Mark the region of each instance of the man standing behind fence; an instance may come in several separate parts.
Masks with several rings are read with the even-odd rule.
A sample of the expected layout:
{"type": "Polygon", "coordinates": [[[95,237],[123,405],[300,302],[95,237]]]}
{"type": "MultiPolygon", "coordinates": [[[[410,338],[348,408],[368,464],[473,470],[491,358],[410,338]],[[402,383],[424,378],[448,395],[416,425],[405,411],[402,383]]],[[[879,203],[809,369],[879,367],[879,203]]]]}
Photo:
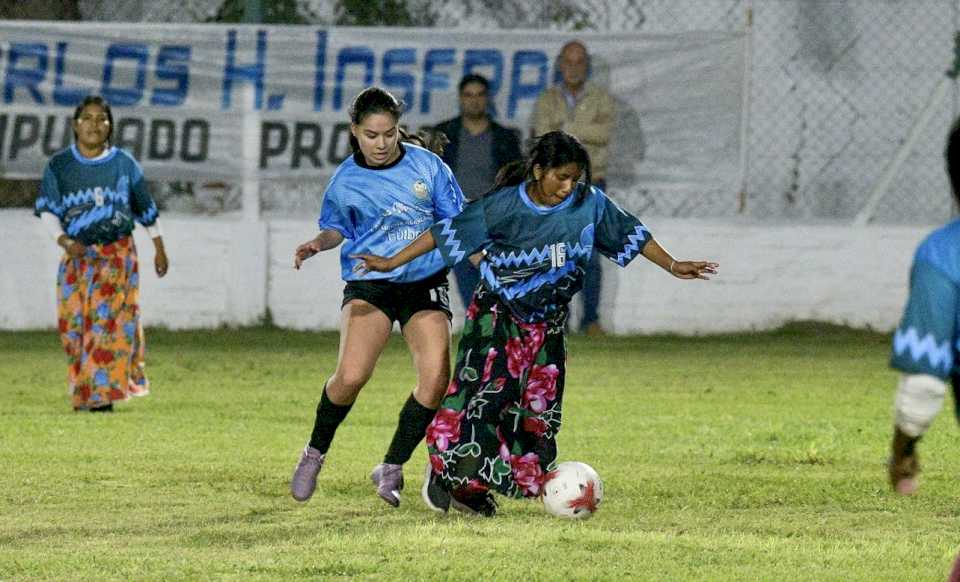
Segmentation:
{"type": "MultiPolygon", "coordinates": [[[[522,157],[519,136],[515,131],[502,126],[491,120],[489,106],[489,81],[479,74],[467,74],[459,82],[459,100],[461,115],[436,125],[436,129],[442,131],[449,139],[449,143],[445,146],[442,158],[450,167],[468,202],[478,199],[493,187],[497,171],[505,165],[522,157]]],[[[469,261],[461,261],[453,267],[459,293],[465,309],[469,304],[474,290],[479,281],[479,270],[469,261]]]]}
{"type": "MultiPolygon", "coordinates": [[[[557,59],[557,65],[562,77],[562,82],[546,90],[539,96],[535,106],[534,121],[534,135],[538,136],[557,130],[563,130],[577,137],[585,147],[590,157],[593,171],[593,185],[606,192],[605,174],[607,167],[608,148],[615,111],[615,102],[606,90],[588,81],[590,73],[590,56],[584,44],[578,39],[567,43],[563,46],[557,59]]],[[[586,269],[583,290],[583,313],[580,323],[580,330],[590,335],[600,335],[604,333],[599,321],[599,306],[601,294],[602,271],[598,255],[594,253],[586,269]]]]}

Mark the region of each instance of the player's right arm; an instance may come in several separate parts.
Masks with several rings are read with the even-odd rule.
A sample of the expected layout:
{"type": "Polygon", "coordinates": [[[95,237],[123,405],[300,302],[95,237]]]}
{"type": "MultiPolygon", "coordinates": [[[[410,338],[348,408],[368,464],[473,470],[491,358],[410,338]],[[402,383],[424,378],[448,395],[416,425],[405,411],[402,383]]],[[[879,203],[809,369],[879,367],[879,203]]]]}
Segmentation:
{"type": "Polygon", "coordinates": [[[295,252],[294,268],[299,270],[303,262],[309,258],[319,253],[337,246],[344,240],[344,236],[339,231],[331,229],[322,229],[314,238],[298,246],[295,252]]]}

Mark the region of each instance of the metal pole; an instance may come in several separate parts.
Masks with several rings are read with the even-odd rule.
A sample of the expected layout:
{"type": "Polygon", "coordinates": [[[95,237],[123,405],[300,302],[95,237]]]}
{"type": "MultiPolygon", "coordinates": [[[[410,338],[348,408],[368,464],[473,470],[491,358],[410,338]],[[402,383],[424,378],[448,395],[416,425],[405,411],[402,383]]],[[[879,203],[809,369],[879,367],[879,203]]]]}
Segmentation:
{"type": "Polygon", "coordinates": [[[753,57],[753,0],[747,0],[745,14],[744,47],[744,59],[743,80],[741,101],[740,154],[739,164],[740,168],[740,190],[738,194],[738,204],[737,210],[738,214],[745,214],[748,195],[749,173],[749,141],[750,135],[749,126],[750,122],[751,88],[751,81],[753,57]]]}

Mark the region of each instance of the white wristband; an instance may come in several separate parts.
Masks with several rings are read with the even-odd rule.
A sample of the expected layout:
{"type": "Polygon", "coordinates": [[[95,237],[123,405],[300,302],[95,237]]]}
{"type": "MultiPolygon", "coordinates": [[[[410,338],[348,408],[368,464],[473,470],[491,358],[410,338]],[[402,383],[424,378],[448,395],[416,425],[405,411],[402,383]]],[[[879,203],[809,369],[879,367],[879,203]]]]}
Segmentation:
{"type": "Polygon", "coordinates": [[[163,233],[158,219],[151,226],[145,227],[150,238],[153,239],[160,237],[162,237],[163,233]]]}
{"type": "Polygon", "coordinates": [[[675,260],[671,260],[671,265],[670,263],[669,269],[670,273],[675,276],[676,274],[674,271],[674,266],[676,262],[675,260]]]}

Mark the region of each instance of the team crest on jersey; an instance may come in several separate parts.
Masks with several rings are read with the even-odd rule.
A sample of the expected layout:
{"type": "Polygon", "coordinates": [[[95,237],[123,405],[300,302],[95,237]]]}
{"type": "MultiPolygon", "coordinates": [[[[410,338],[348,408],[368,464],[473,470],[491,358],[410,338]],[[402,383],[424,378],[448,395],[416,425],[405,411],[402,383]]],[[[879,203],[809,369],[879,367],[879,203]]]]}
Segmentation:
{"type": "Polygon", "coordinates": [[[427,184],[421,179],[418,179],[413,186],[413,191],[417,198],[424,199],[428,197],[429,191],[427,184]]]}

